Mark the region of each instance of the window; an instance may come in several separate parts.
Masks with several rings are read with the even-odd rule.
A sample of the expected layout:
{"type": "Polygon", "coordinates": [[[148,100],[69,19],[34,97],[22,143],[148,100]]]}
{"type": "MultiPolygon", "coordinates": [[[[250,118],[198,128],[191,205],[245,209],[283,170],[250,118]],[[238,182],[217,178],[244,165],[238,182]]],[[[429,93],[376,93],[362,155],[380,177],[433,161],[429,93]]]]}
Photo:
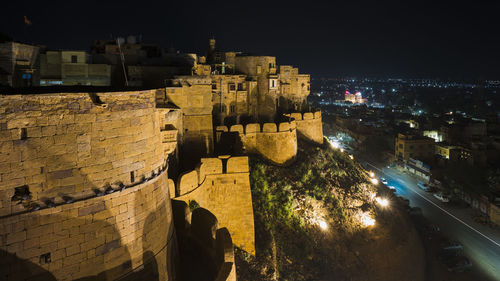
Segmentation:
{"type": "Polygon", "coordinates": [[[269,68],[272,69],[270,68],[275,68],[275,67],[274,63],[269,63],[269,68]]]}
{"type": "Polygon", "coordinates": [[[242,83],[238,83],[238,91],[242,91],[243,89],[243,84],[242,83]]]}
{"type": "Polygon", "coordinates": [[[216,90],[217,88],[217,84],[215,83],[212,84],[212,89],[216,90]]]}
{"type": "Polygon", "coordinates": [[[230,108],[230,112],[233,113],[235,112],[235,105],[231,105],[230,108]]]}
{"type": "Polygon", "coordinates": [[[403,148],[403,144],[400,143],[399,146],[399,148],[403,148]]]}
{"type": "Polygon", "coordinates": [[[22,140],[26,140],[27,138],[27,128],[21,128],[20,133],[20,139],[22,140]]]}
{"type": "Polygon", "coordinates": [[[277,80],[275,79],[271,79],[270,82],[270,89],[275,89],[277,86],[277,80]]]}
{"type": "Polygon", "coordinates": [[[231,91],[235,91],[236,87],[235,89],[235,84],[233,83],[229,83],[229,90],[231,91]]]}
{"type": "Polygon", "coordinates": [[[71,58],[71,63],[77,63],[77,56],[76,55],[72,55],[71,58]]]}

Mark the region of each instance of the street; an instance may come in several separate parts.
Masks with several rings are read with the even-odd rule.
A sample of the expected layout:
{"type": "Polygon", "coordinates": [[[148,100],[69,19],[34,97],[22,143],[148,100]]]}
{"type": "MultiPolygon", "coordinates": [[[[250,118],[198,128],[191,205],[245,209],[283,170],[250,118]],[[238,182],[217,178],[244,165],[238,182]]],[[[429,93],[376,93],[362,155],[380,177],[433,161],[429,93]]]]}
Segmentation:
{"type": "Polygon", "coordinates": [[[432,193],[424,191],[417,187],[417,179],[409,175],[392,168],[377,166],[364,161],[371,168],[381,177],[385,177],[388,181],[388,185],[393,185],[396,189],[396,194],[404,197],[410,200],[410,207],[418,207],[422,209],[423,216],[432,223],[439,226],[442,233],[450,239],[460,241],[464,247],[464,255],[470,259],[473,265],[473,269],[478,275],[483,276],[489,280],[500,280],[500,231],[474,222],[470,215],[472,209],[468,208],[460,207],[441,202],[432,196],[432,193]]]}

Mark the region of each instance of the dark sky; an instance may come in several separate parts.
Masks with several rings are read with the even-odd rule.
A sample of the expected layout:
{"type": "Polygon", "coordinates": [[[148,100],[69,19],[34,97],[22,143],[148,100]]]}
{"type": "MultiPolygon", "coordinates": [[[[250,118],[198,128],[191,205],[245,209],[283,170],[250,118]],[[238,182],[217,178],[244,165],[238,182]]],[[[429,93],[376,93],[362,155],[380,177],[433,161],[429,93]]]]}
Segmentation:
{"type": "Polygon", "coordinates": [[[164,47],[172,46],[181,51],[205,54],[209,36],[215,36],[218,48],[224,50],[237,50],[257,54],[277,56],[278,64],[292,64],[299,67],[302,73],[311,73],[314,77],[333,76],[352,76],[493,79],[500,79],[500,1],[441,2],[436,0],[432,2],[401,0],[397,2],[379,1],[303,1],[299,4],[295,1],[204,1],[199,3],[192,1],[103,1],[9,1],[0,8],[0,31],[8,34],[18,41],[44,44],[57,49],[81,49],[88,50],[93,39],[140,34],[145,42],[158,43],[164,47]],[[23,18],[26,14],[32,26],[25,26],[23,18]]]}

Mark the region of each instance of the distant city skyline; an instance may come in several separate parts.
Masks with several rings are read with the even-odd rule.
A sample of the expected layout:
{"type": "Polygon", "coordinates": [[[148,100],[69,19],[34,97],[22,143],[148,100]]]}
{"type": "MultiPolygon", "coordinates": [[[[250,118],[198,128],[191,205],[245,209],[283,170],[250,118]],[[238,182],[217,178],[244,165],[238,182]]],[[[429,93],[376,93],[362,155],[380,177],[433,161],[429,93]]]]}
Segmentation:
{"type": "Polygon", "coordinates": [[[125,1],[87,1],[80,6],[67,2],[45,2],[26,1],[4,3],[0,19],[2,31],[17,41],[46,45],[50,48],[88,50],[94,39],[108,39],[114,37],[141,34],[144,42],[157,43],[165,48],[174,47],[182,52],[206,53],[209,37],[216,37],[218,49],[240,51],[262,55],[275,55],[279,64],[292,64],[298,66],[303,73],[310,73],[314,78],[337,76],[353,76],[460,79],[500,79],[500,39],[496,34],[499,26],[496,16],[500,7],[499,2],[489,1],[461,3],[453,2],[432,3],[362,2],[319,3],[309,2],[298,5],[285,2],[248,2],[244,4],[227,1],[223,3],[179,3],[144,1],[139,2],[125,1]]]}

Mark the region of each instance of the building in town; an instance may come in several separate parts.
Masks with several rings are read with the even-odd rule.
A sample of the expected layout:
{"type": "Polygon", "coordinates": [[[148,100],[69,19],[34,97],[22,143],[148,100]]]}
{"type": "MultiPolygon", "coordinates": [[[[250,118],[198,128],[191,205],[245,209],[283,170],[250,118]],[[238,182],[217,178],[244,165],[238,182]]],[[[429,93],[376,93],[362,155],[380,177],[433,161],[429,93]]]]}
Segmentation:
{"type": "Polygon", "coordinates": [[[39,64],[40,60],[39,53],[40,48],[37,46],[15,42],[5,42],[0,44],[0,86],[21,87],[39,86],[39,64]]]}

